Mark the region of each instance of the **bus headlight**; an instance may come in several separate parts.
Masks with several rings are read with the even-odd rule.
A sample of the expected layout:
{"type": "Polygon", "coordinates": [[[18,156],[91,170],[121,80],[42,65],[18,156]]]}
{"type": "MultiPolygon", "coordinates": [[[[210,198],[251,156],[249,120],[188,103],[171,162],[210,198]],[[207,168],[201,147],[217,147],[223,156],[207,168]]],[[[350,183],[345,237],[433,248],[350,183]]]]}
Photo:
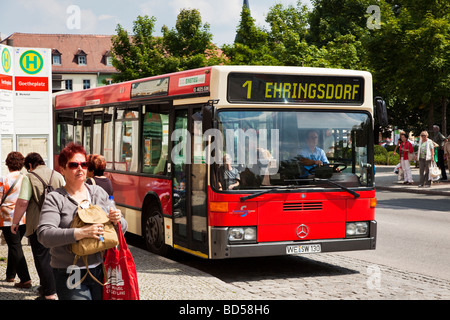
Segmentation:
{"type": "Polygon", "coordinates": [[[256,227],[230,227],[228,230],[228,240],[231,242],[255,242],[256,240],[256,227]]]}
{"type": "Polygon", "coordinates": [[[368,222],[350,222],[346,224],[346,237],[361,237],[368,236],[369,228],[369,226],[368,222]]]}

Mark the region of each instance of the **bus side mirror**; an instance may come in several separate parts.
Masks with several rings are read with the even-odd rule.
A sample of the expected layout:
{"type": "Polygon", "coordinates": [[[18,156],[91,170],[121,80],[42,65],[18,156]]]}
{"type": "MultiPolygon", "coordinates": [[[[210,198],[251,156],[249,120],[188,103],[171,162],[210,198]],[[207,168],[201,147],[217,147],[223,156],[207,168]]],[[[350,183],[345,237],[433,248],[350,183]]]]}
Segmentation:
{"type": "Polygon", "coordinates": [[[203,133],[210,129],[214,128],[214,123],[215,109],[214,104],[218,103],[218,100],[210,100],[209,102],[202,107],[202,127],[203,133]]]}
{"type": "Polygon", "coordinates": [[[376,97],[375,100],[374,111],[375,117],[378,121],[380,126],[387,126],[388,122],[387,109],[385,101],[380,97],[376,97]]]}

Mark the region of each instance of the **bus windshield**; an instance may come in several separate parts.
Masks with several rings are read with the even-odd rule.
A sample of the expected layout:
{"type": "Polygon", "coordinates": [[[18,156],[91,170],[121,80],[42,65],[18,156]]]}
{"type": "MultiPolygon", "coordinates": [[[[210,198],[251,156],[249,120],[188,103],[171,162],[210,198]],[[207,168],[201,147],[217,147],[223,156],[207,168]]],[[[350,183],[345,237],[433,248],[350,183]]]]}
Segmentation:
{"type": "Polygon", "coordinates": [[[271,111],[260,111],[225,110],[218,113],[218,128],[223,137],[222,160],[216,168],[216,178],[213,182],[215,189],[224,191],[233,190],[247,190],[272,188],[276,186],[294,186],[316,188],[336,188],[336,184],[349,188],[364,187],[373,187],[373,164],[369,157],[372,125],[370,114],[364,112],[332,111],[271,111]]]}

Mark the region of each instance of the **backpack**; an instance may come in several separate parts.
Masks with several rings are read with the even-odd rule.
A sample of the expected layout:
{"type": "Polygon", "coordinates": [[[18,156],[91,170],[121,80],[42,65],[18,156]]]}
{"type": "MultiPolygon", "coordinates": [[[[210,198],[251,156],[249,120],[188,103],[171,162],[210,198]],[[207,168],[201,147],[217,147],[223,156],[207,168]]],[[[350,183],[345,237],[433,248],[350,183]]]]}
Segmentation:
{"type": "Polygon", "coordinates": [[[44,187],[43,192],[37,202],[38,202],[39,209],[41,209],[47,195],[49,193],[52,191],[54,191],[54,189],[51,184],[52,179],[54,171],[53,169],[48,183],[47,185],[39,175],[32,171],[30,173],[36,176],[42,183],[44,187]]]}

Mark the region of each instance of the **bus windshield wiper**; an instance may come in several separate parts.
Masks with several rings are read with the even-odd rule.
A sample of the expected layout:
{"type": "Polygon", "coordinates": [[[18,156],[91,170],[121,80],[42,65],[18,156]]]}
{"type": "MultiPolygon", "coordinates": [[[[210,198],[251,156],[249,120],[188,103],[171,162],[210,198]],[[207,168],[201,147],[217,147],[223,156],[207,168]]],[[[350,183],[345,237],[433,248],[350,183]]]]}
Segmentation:
{"type": "Polygon", "coordinates": [[[262,195],[276,191],[282,189],[294,189],[303,187],[304,186],[296,185],[290,185],[286,186],[279,186],[262,191],[248,196],[242,197],[239,199],[242,201],[244,201],[258,197],[262,195]]]}
{"type": "Polygon", "coordinates": [[[360,194],[356,193],[356,192],[345,187],[339,184],[334,182],[327,179],[322,179],[314,178],[313,181],[316,182],[320,181],[321,182],[325,182],[334,186],[336,186],[349,193],[356,199],[360,197],[360,194]]]}
{"type": "MultiPolygon", "coordinates": [[[[252,199],[268,193],[283,189],[295,189],[305,187],[304,185],[290,185],[286,186],[280,186],[268,189],[248,196],[242,197],[239,200],[244,201],[252,199]]],[[[299,179],[289,180],[292,181],[298,181],[319,182],[325,182],[331,185],[336,186],[352,195],[355,199],[359,198],[360,196],[359,194],[352,190],[339,184],[334,182],[327,179],[324,179],[314,178],[312,179],[299,179]]]]}

